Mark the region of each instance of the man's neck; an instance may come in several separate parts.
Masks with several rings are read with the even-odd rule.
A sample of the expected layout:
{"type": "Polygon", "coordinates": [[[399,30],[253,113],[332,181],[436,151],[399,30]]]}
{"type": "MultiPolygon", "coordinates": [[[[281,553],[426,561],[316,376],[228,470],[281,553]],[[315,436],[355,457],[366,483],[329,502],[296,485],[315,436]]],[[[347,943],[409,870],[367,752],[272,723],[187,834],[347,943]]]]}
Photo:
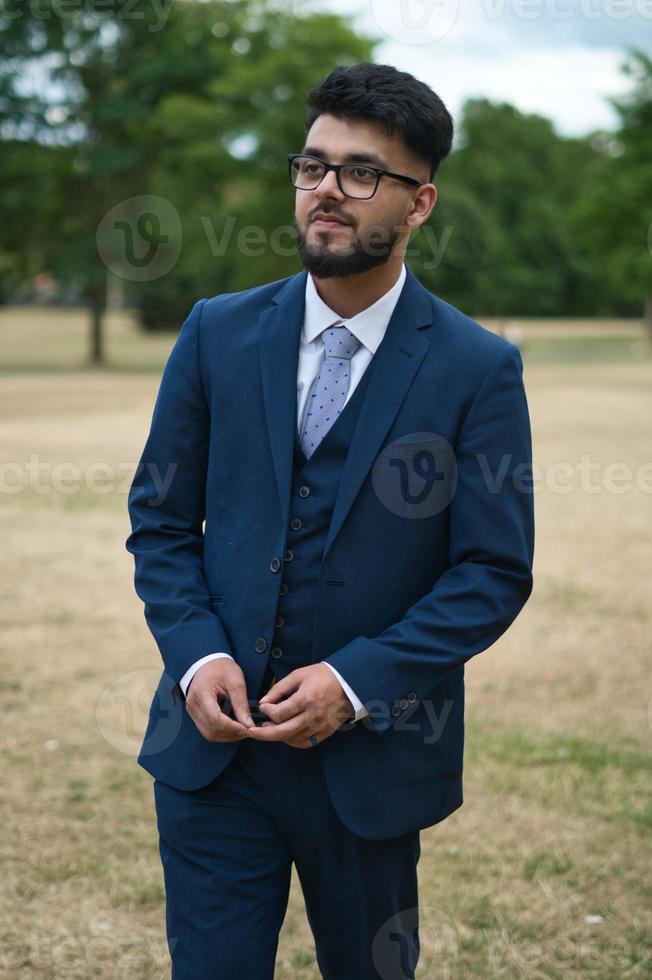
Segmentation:
{"type": "Polygon", "coordinates": [[[393,287],[400,277],[403,260],[402,256],[381,266],[352,276],[332,277],[323,279],[312,276],[318,294],[323,301],[343,319],[349,319],[372,305],[393,287]]]}

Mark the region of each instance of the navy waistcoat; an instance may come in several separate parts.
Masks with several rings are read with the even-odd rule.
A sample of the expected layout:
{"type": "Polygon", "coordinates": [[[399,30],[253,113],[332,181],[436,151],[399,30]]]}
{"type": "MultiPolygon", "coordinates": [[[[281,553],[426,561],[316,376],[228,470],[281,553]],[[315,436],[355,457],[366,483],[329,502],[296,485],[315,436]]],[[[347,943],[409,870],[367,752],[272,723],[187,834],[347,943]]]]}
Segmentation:
{"type": "Polygon", "coordinates": [[[283,575],[266,673],[261,690],[266,689],[273,673],[278,680],[295,669],[313,662],[312,642],[316,593],[324,547],[347,453],[375,361],[373,357],[340,414],[308,460],[299,443],[298,426],[294,426],[294,449],[288,536],[283,565],[283,575]]]}

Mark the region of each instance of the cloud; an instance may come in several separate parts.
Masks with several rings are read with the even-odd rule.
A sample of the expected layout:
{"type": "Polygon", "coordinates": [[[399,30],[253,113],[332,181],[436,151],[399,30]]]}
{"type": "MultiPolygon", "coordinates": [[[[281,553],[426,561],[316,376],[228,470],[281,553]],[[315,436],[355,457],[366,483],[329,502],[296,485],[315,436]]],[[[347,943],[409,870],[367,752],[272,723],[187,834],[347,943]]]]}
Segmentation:
{"type": "Polygon", "coordinates": [[[607,99],[630,88],[620,69],[628,47],[639,47],[652,53],[652,0],[357,0],[322,0],[319,7],[351,16],[356,30],[379,41],[373,59],[411,72],[438,92],[457,119],[465,99],[475,96],[510,102],[523,111],[540,113],[551,119],[560,133],[579,136],[598,128],[614,128],[617,118],[607,99]]]}

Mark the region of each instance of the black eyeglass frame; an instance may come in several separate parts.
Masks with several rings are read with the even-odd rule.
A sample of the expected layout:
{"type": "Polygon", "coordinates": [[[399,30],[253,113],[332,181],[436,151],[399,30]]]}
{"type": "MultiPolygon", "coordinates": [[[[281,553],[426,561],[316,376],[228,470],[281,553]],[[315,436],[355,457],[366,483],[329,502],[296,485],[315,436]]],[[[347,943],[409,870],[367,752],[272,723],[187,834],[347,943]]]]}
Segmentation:
{"type": "Polygon", "coordinates": [[[422,186],[422,182],[416,179],[362,163],[351,162],[339,164],[328,163],[320,158],[307,153],[289,153],[288,158],[288,176],[293,187],[298,190],[315,190],[320,184],[330,170],[335,170],[337,183],[340,190],[346,197],[359,200],[368,200],[374,196],[380,183],[380,179],[384,176],[400,180],[415,186],[422,186]],[[343,168],[358,166],[376,174],[376,184],[371,194],[366,197],[359,197],[348,194],[341,185],[340,173],[343,168]],[[300,188],[292,180],[292,164],[293,160],[300,157],[304,157],[314,160],[323,165],[326,169],[323,175],[315,186],[311,188],[300,188]]]}

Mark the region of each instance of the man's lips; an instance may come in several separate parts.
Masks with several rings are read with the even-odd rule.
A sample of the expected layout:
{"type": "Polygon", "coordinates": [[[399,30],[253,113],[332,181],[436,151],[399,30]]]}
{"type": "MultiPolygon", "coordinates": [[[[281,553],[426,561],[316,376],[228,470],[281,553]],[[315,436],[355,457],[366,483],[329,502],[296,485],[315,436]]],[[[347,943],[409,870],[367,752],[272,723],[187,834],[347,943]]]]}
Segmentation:
{"type": "Polygon", "coordinates": [[[312,223],[319,227],[330,228],[340,226],[348,226],[348,223],[333,217],[328,217],[324,216],[313,219],[312,223]]]}

